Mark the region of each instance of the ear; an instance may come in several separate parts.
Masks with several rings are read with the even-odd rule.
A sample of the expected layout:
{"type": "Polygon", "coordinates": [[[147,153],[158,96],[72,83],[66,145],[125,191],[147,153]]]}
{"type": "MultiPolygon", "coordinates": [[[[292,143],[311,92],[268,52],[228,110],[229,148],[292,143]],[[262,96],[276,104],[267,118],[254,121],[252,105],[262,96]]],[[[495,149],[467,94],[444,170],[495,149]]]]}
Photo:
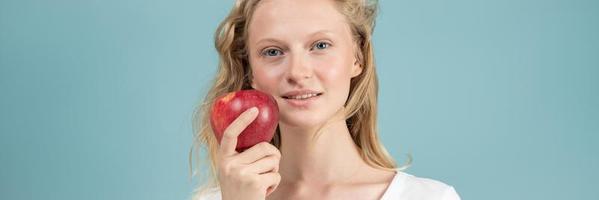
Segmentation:
{"type": "Polygon", "coordinates": [[[352,76],[351,77],[353,78],[361,74],[362,70],[362,66],[357,58],[356,58],[352,67],[352,73],[351,71],[352,76]]]}

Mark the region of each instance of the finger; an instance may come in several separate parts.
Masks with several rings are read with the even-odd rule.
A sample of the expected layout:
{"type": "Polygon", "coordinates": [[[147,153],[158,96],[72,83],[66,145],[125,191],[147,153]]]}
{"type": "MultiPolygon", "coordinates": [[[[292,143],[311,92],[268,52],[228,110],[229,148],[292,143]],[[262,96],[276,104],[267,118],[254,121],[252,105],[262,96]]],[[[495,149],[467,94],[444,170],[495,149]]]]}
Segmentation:
{"type": "Polygon", "coordinates": [[[264,158],[263,158],[249,165],[247,170],[252,173],[261,174],[272,172],[278,172],[279,166],[279,158],[273,156],[269,156],[264,158]]]}
{"type": "Polygon", "coordinates": [[[235,150],[237,143],[237,138],[242,131],[257,117],[258,111],[257,107],[253,107],[248,109],[238,116],[225,130],[223,136],[221,140],[220,148],[219,149],[223,155],[228,156],[233,155],[237,152],[235,150]]]}
{"type": "Polygon", "coordinates": [[[281,178],[280,174],[276,172],[270,172],[272,173],[268,173],[260,175],[259,176],[259,177],[268,186],[266,192],[266,196],[270,195],[278,186],[280,182],[281,178]]]}
{"type": "Polygon", "coordinates": [[[238,158],[240,163],[249,164],[254,162],[264,157],[271,156],[281,157],[280,151],[273,145],[267,142],[261,142],[251,147],[238,155],[239,156],[238,158]]]}

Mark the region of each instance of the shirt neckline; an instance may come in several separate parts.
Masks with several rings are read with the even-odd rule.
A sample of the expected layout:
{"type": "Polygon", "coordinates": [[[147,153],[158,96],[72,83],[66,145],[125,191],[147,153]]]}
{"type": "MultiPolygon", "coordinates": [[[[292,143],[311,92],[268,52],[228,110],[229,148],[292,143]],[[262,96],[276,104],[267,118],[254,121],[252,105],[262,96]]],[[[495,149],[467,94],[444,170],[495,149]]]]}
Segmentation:
{"type": "Polygon", "coordinates": [[[395,175],[393,178],[391,182],[388,186],[380,199],[381,200],[386,200],[392,197],[393,196],[397,196],[401,191],[397,185],[401,183],[399,182],[404,179],[402,179],[403,175],[402,172],[398,170],[395,171],[395,175]]]}

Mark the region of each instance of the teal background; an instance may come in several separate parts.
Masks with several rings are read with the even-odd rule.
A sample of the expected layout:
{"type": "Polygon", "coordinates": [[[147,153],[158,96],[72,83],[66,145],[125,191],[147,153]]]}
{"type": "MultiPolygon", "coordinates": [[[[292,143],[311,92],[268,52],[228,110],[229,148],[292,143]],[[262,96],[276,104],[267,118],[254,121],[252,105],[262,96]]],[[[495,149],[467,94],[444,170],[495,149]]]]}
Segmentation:
{"type": "MultiPolygon", "coordinates": [[[[501,200],[506,199],[598,199],[599,137],[599,1],[583,0],[504,0],[500,1],[460,0],[396,1],[382,0],[374,39],[380,84],[380,136],[388,150],[400,163],[405,161],[408,153],[414,156],[413,166],[406,171],[415,175],[439,180],[454,186],[463,199],[501,200]]],[[[192,188],[188,170],[188,153],[191,142],[191,113],[207,88],[217,63],[212,36],[217,24],[228,12],[233,1],[149,0],[102,0],[86,1],[0,0],[0,200],[40,199],[188,199],[192,188]]]]}

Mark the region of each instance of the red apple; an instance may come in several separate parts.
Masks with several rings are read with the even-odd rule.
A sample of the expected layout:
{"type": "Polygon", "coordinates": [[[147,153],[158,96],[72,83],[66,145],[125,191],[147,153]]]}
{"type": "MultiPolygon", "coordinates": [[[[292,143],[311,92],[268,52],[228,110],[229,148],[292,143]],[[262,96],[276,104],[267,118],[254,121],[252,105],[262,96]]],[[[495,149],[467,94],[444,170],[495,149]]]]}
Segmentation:
{"type": "Polygon", "coordinates": [[[241,152],[260,142],[270,142],[274,135],[278,122],[278,107],[274,98],[270,95],[257,90],[239,90],[241,91],[232,92],[219,97],[214,103],[211,109],[210,121],[212,129],[216,137],[219,145],[225,130],[239,115],[248,109],[254,107],[258,107],[259,113],[255,120],[238,136],[236,151],[241,152]]]}

